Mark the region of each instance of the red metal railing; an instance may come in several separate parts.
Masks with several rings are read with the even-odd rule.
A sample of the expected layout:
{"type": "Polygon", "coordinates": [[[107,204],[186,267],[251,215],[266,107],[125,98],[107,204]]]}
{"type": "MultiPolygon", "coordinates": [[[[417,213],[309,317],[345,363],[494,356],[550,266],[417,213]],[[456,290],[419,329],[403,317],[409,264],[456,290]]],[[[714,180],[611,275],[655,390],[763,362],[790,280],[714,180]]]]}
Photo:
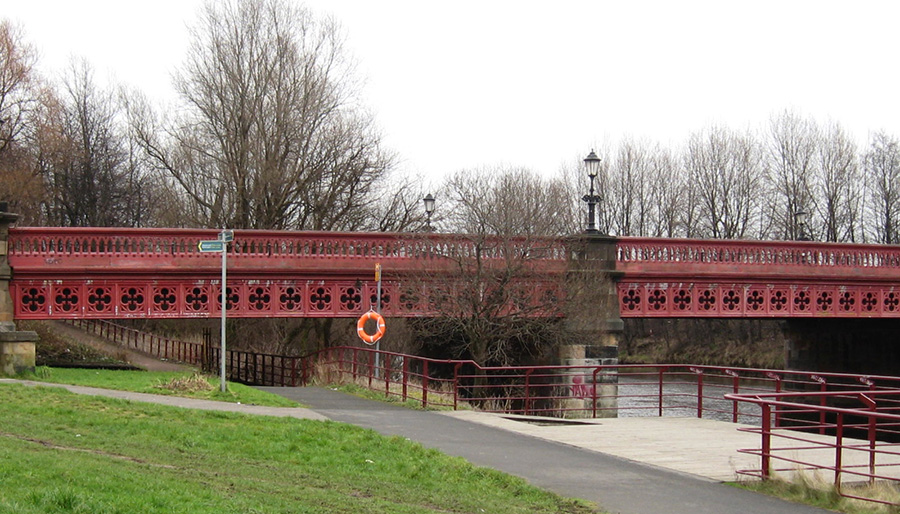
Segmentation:
{"type": "Polygon", "coordinates": [[[760,447],[739,451],[760,457],[760,468],[739,470],[740,474],[765,479],[780,474],[789,478],[796,473],[825,471],[832,473],[834,490],[846,497],[900,506],[896,499],[876,496],[859,487],[847,488],[846,484],[885,482],[898,483],[900,477],[900,389],[872,390],[863,391],[788,392],[761,394],[729,394],[726,398],[740,402],[755,405],[762,410],[761,426],[741,430],[760,434],[760,447]],[[779,426],[775,420],[778,414],[792,419],[790,426],[779,426]]]}
{"type": "MultiPolygon", "coordinates": [[[[311,267],[316,260],[343,261],[429,261],[446,257],[463,257],[479,255],[483,258],[494,259],[525,255],[531,260],[565,261],[567,254],[565,240],[557,238],[498,238],[481,241],[463,235],[443,234],[358,233],[293,231],[234,230],[234,240],[229,246],[228,253],[236,267],[252,266],[254,262],[276,260],[295,262],[300,259],[310,262],[311,267]]],[[[21,267],[35,265],[51,269],[72,264],[119,265],[116,261],[105,261],[104,258],[141,258],[146,266],[154,261],[168,262],[174,259],[199,259],[198,263],[209,261],[214,267],[217,259],[213,254],[199,252],[199,240],[216,239],[219,231],[195,229],[156,229],[23,227],[10,229],[9,244],[10,262],[21,267]],[[59,262],[46,262],[57,258],[66,258],[59,262]]],[[[134,263],[126,260],[121,266],[134,267],[134,263]]]]}
{"type": "MultiPolygon", "coordinates": [[[[599,417],[608,416],[682,416],[711,417],[734,422],[745,421],[760,422],[762,411],[725,398],[725,394],[762,394],[786,391],[863,391],[900,388],[900,378],[896,377],[694,365],[609,365],[482,367],[472,361],[432,359],[359,347],[334,347],[303,358],[307,369],[326,370],[318,377],[328,382],[346,380],[376,386],[388,396],[398,396],[401,400],[418,399],[425,407],[435,405],[430,398],[443,393],[455,401],[444,401],[442,406],[452,406],[459,402],[466,402],[486,411],[535,415],[599,417]],[[384,388],[384,383],[401,386],[397,388],[384,388]]],[[[773,419],[777,426],[794,422],[788,414],[776,411],[773,419]]]]}
{"type": "MultiPolygon", "coordinates": [[[[757,275],[764,269],[776,274],[821,273],[858,276],[863,269],[867,278],[892,276],[900,266],[900,246],[784,241],[706,240],[623,237],[616,240],[616,260],[618,269],[627,273],[656,274],[673,270],[706,270],[711,273],[734,272],[757,275]]],[[[445,257],[481,256],[498,259],[513,255],[527,255],[530,260],[566,261],[570,255],[566,238],[518,238],[477,241],[464,235],[450,234],[355,233],[292,231],[237,230],[228,252],[237,267],[243,262],[250,266],[254,260],[327,260],[427,261],[445,257]]],[[[217,238],[218,231],[198,229],[143,229],[84,227],[15,227],[10,229],[9,254],[14,267],[36,266],[51,269],[79,264],[134,267],[132,259],[139,258],[145,268],[154,260],[166,262],[176,259],[198,259],[198,263],[216,261],[215,255],[200,253],[197,241],[217,238]]]]}
{"type": "Polygon", "coordinates": [[[829,269],[831,274],[836,271],[865,269],[867,275],[900,270],[900,245],[886,245],[780,241],[711,240],[623,237],[618,240],[616,259],[620,270],[635,269],[658,271],[665,269],[663,265],[674,265],[681,269],[698,264],[709,269],[765,267],[775,271],[791,268],[798,270],[809,270],[815,268],[829,269]]]}
{"type": "Polygon", "coordinates": [[[199,366],[204,364],[204,344],[182,341],[136,330],[103,320],[81,320],[68,321],[73,325],[89,333],[103,337],[123,346],[164,360],[171,360],[199,366]]]}
{"type": "MultiPolygon", "coordinates": [[[[86,331],[108,339],[126,347],[160,359],[176,361],[196,366],[213,373],[219,369],[220,349],[214,346],[157,336],[103,320],[72,320],[74,325],[86,331]]],[[[308,372],[301,357],[231,350],[226,350],[226,378],[232,381],[261,386],[297,386],[308,380],[308,372]]]]}

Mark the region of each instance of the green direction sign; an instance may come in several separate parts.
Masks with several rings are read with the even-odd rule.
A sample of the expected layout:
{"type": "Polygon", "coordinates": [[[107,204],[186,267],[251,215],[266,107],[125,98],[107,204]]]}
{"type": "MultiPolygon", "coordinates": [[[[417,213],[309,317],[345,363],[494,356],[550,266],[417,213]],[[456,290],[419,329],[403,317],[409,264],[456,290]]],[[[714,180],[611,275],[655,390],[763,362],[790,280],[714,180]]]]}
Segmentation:
{"type": "Polygon", "coordinates": [[[203,240],[199,242],[198,247],[200,252],[223,252],[225,249],[225,242],[220,240],[203,240]]]}

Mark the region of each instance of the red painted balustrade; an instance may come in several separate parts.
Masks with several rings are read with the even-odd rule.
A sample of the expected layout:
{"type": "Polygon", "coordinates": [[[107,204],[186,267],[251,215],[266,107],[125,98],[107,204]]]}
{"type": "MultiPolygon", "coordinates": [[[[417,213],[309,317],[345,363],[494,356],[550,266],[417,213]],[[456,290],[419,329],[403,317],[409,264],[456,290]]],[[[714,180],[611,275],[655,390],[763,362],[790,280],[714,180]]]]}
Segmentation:
{"type": "MultiPolygon", "coordinates": [[[[669,239],[624,237],[614,240],[621,317],[900,317],[900,246],[803,242],[669,239]]],[[[452,234],[342,233],[238,230],[228,252],[228,310],[239,317],[355,317],[375,303],[374,265],[380,262],[384,271],[384,314],[391,316],[418,316],[433,312],[424,299],[432,288],[446,287],[446,274],[460,271],[459,262],[479,254],[489,266],[503,267],[508,258],[527,261],[523,280],[534,285],[530,294],[543,294],[560,283],[568,264],[570,238],[541,238],[483,241],[452,234]]],[[[220,254],[199,252],[198,241],[216,239],[219,231],[185,229],[62,228],[14,228],[10,230],[9,259],[14,272],[11,288],[18,318],[208,317],[220,311],[220,254]]]]}
{"type": "Polygon", "coordinates": [[[900,246],[847,244],[808,242],[622,238],[617,242],[616,270],[622,273],[618,289],[622,317],[748,317],[752,318],[825,317],[900,317],[900,246]]]}
{"type": "MultiPolygon", "coordinates": [[[[526,278],[536,284],[528,294],[539,294],[552,287],[544,276],[560,277],[565,266],[566,247],[562,240],[548,238],[514,239],[482,241],[457,235],[425,234],[349,233],[236,230],[227,254],[227,308],[232,317],[357,317],[376,303],[375,263],[381,263],[384,280],[382,295],[383,313],[392,316],[415,316],[434,311],[426,303],[424,287],[448,287],[444,277],[459,270],[459,262],[478,253],[488,267],[503,267],[507,258],[527,261],[526,278]]],[[[18,319],[159,317],[184,318],[217,316],[221,311],[221,253],[199,251],[198,241],[216,239],[219,231],[185,229],[57,228],[15,228],[10,230],[9,257],[14,273],[11,289],[18,319]]]]}

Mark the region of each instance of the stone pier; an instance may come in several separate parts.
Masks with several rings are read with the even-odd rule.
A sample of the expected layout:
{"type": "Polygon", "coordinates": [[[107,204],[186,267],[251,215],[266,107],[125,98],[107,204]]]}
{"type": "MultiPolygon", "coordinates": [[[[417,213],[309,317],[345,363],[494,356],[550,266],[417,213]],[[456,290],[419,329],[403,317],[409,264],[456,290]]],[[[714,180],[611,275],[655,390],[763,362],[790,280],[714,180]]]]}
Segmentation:
{"type": "MultiPolygon", "coordinates": [[[[575,335],[573,343],[560,348],[560,363],[564,365],[612,365],[618,363],[618,347],[624,327],[619,311],[616,282],[620,274],[615,270],[616,256],[616,239],[608,236],[587,234],[574,239],[567,282],[570,304],[565,321],[568,331],[575,335]]],[[[616,417],[618,378],[615,372],[604,372],[597,375],[597,401],[598,417],[616,417]]],[[[576,375],[569,377],[571,397],[566,402],[565,408],[579,408],[592,409],[591,398],[584,397],[587,390],[593,392],[594,373],[588,373],[582,376],[576,375]]]]}
{"type": "Polygon", "coordinates": [[[39,339],[34,331],[21,331],[17,330],[14,319],[14,307],[9,289],[9,284],[12,273],[9,263],[8,254],[8,246],[9,227],[17,221],[18,215],[6,212],[9,205],[5,202],[0,202],[0,375],[9,376],[35,370],[35,342],[39,339]]]}

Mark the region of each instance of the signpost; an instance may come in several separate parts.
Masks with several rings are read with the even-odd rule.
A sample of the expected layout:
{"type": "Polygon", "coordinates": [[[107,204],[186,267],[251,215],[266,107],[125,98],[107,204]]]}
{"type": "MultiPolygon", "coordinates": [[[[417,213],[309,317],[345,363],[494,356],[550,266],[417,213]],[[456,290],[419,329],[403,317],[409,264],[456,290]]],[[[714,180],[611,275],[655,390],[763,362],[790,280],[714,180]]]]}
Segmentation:
{"type": "MultiPolygon", "coordinates": [[[[382,292],[381,273],[381,263],[375,263],[375,278],[377,286],[377,294],[376,313],[381,314],[381,296],[382,292]]],[[[376,343],[375,364],[376,378],[380,378],[380,338],[376,343]]]]}
{"type": "Polygon", "coordinates": [[[198,245],[199,252],[221,252],[221,331],[220,338],[221,342],[220,353],[220,388],[221,392],[226,392],[226,386],[225,370],[226,364],[226,326],[227,294],[226,275],[227,263],[226,259],[227,253],[227,243],[233,241],[233,230],[224,229],[219,234],[217,240],[201,240],[198,245]]]}

